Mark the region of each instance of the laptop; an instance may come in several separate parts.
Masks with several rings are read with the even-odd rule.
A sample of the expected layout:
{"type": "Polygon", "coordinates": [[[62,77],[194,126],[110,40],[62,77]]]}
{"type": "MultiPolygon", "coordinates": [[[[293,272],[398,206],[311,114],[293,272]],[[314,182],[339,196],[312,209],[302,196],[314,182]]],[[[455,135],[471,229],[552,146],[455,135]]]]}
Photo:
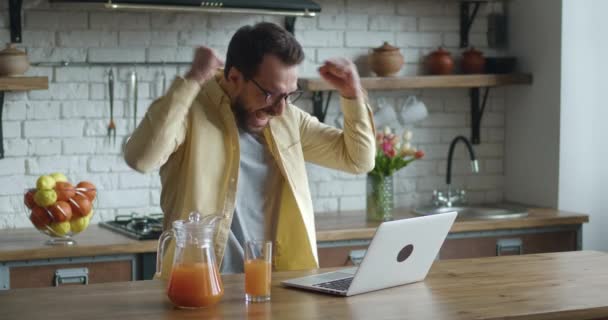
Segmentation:
{"type": "Polygon", "coordinates": [[[457,211],[439,214],[385,222],[378,227],[362,261],[358,267],[282,281],[284,286],[316,291],[341,296],[349,296],[401,285],[421,281],[425,278],[457,216],[457,211]]]}

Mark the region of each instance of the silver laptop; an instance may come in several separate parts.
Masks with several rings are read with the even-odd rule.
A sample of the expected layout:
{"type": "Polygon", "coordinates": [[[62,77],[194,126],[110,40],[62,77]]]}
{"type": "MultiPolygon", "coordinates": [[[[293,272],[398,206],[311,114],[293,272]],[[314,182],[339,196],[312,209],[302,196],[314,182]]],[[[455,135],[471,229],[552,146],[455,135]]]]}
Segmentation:
{"type": "Polygon", "coordinates": [[[420,281],[425,278],[443,243],[457,215],[456,211],[441,214],[384,222],[378,228],[368,248],[364,258],[358,267],[345,269],[337,271],[282,281],[282,285],[343,296],[349,296],[420,281]]]}

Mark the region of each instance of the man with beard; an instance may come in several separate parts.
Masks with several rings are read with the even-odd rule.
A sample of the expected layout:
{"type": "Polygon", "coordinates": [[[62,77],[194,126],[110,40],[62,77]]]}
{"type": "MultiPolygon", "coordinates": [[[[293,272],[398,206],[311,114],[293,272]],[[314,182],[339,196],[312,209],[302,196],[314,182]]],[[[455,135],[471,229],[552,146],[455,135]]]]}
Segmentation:
{"type": "MultiPolygon", "coordinates": [[[[223,63],[211,48],[197,47],[190,71],[183,77],[176,78],[165,95],[153,103],[125,146],[124,154],[126,162],[137,171],[146,172],[159,167],[162,185],[161,204],[164,214],[164,229],[170,228],[173,221],[187,218],[190,212],[197,211],[204,215],[218,214],[224,217],[219,224],[214,240],[216,257],[223,273],[243,272],[243,247],[246,240],[273,240],[273,266],[275,270],[315,269],[318,265],[313,207],[307,179],[305,162],[354,173],[366,173],[374,167],[375,135],[371,113],[367,105],[356,68],[352,62],[343,58],[329,59],[318,69],[320,76],[340,92],[345,129],[341,130],[324,124],[292,104],[302,94],[297,85],[297,68],[304,58],[302,47],[291,34],[276,24],[260,23],[240,28],[230,40],[224,70],[220,69],[223,63]]],[[[171,247],[164,258],[163,278],[171,266],[172,251],[171,247]]]]}

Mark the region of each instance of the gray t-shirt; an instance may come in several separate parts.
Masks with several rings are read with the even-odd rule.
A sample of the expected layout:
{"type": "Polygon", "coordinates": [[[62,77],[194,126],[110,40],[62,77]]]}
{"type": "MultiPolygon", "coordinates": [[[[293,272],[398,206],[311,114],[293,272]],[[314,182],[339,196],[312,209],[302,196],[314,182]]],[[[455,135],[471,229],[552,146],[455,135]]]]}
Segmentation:
{"type": "Polygon", "coordinates": [[[246,240],[272,240],[273,227],[271,224],[274,212],[273,199],[279,197],[269,191],[278,189],[273,187],[280,175],[275,162],[262,139],[239,129],[240,161],[236,197],[236,206],[221,268],[221,273],[241,273],[245,270],[243,266],[244,258],[244,246],[246,240]]]}

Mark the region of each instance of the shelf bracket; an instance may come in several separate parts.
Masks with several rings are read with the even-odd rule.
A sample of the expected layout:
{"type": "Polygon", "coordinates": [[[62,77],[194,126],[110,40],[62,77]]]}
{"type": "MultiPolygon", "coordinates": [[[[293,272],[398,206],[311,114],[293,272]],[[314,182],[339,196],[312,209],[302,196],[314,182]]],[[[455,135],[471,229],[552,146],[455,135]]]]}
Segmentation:
{"type": "Polygon", "coordinates": [[[469,46],[469,35],[471,27],[474,21],[478,11],[481,4],[487,1],[461,1],[460,4],[460,48],[465,48],[469,46]],[[471,6],[473,6],[473,10],[472,14],[468,14],[470,13],[471,6]]]}
{"type": "Polygon", "coordinates": [[[10,21],[11,41],[13,43],[22,43],[22,27],[21,20],[22,4],[22,0],[9,0],[9,17],[10,21]]]}
{"type": "Polygon", "coordinates": [[[295,27],[296,17],[290,16],[286,17],[285,18],[285,23],[284,21],[285,27],[285,29],[293,35],[295,35],[295,27]]]}
{"type": "Polygon", "coordinates": [[[471,140],[472,144],[478,145],[481,143],[480,134],[480,130],[482,117],[485,109],[490,88],[486,87],[482,101],[480,105],[480,88],[470,88],[471,116],[471,140]]]}
{"type": "Polygon", "coordinates": [[[4,159],[4,145],[2,119],[2,113],[4,106],[4,101],[5,93],[4,91],[0,91],[0,159],[4,159]]]}
{"type": "Polygon", "coordinates": [[[320,122],[324,122],[332,95],[332,91],[328,91],[327,97],[325,102],[325,106],[323,106],[324,99],[322,91],[312,91],[313,112],[313,116],[317,117],[320,122]]]}

